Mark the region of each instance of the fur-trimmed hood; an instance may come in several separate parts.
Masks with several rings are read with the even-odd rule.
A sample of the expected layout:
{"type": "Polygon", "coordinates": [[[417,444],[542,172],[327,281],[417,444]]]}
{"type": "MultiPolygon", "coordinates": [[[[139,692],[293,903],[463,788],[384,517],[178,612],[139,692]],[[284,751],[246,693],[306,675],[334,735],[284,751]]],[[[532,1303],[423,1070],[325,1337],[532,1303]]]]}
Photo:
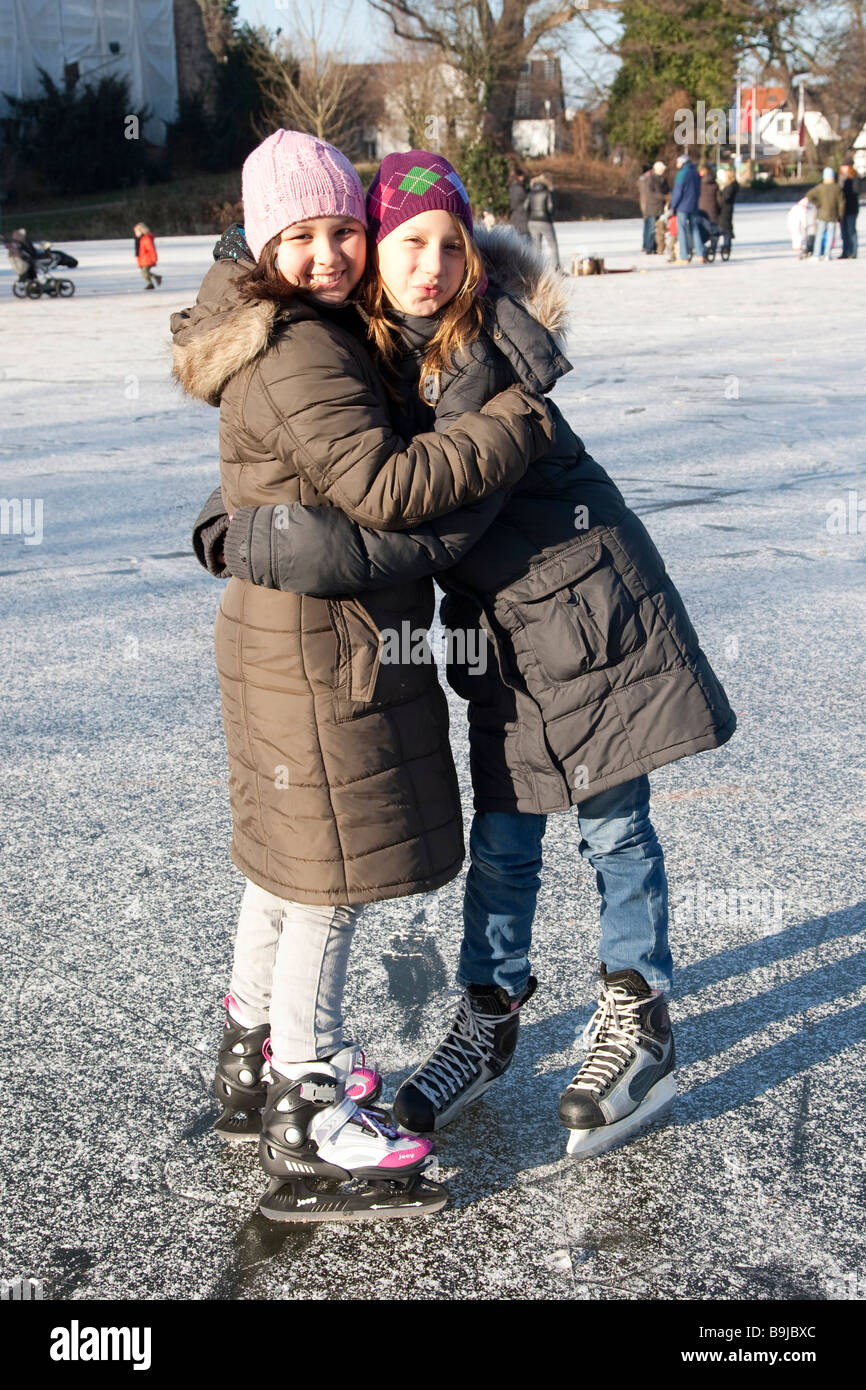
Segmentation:
{"type": "Polygon", "coordinates": [[[554,338],[560,348],[564,347],[567,330],[567,298],[562,277],[545,262],[528,242],[505,223],[488,229],[476,225],[473,236],[482,255],[489,280],[519,302],[554,338]]]}
{"type": "MultiPolygon", "coordinates": [[[[278,314],[278,305],[269,301],[253,302],[241,299],[236,284],[246,268],[232,260],[220,260],[215,263],[205,276],[194,307],[171,315],[173,375],[188,395],[218,407],[223,389],[232,376],[259,356],[269,344],[278,314]]],[[[280,319],[287,315],[279,310],[280,319]]]]}

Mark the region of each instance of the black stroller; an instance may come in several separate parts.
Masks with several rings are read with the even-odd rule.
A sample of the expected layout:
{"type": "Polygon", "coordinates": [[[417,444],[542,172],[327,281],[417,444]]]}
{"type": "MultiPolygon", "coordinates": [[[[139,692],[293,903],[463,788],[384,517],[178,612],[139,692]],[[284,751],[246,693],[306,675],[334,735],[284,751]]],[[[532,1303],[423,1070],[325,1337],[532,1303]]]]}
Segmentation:
{"type": "Polygon", "coordinates": [[[51,272],[60,267],[74,269],[78,264],[77,259],[45,242],[34,243],[23,228],[14,231],[6,244],[10,263],[18,277],[11,288],[16,297],[38,299],[44,294],[50,297],[71,297],[75,292],[74,282],[65,278],[56,278],[51,272]]]}
{"type": "MultiPolygon", "coordinates": [[[[721,227],[718,223],[706,218],[703,221],[701,229],[704,241],[704,255],[707,261],[711,262],[715,260],[719,240],[723,235],[721,227]]],[[[729,242],[727,245],[723,244],[719,253],[722,261],[729,261],[731,248],[729,242]]]]}

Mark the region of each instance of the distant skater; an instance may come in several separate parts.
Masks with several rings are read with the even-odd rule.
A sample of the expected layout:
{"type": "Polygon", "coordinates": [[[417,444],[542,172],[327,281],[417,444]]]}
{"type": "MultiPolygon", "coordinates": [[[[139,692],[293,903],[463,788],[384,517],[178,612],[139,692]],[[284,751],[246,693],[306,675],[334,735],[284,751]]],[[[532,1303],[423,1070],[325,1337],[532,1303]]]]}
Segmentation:
{"type": "Polygon", "coordinates": [[[543,245],[547,244],[556,270],[560,269],[559,250],[553,221],[554,203],[551,181],[546,174],[541,174],[531,180],[528,196],[524,201],[524,210],[527,217],[527,229],[535,251],[541,253],[543,245]]]}
{"type": "Polygon", "coordinates": [[[145,281],[145,290],[151,290],[155,288],[153,281],[160,286],[162,282],[162,276],[153,271],[158,259],[153,236],[146,224],[138,222],[133,229],[135,238],[135,255],[143,277],[145,281]]]}

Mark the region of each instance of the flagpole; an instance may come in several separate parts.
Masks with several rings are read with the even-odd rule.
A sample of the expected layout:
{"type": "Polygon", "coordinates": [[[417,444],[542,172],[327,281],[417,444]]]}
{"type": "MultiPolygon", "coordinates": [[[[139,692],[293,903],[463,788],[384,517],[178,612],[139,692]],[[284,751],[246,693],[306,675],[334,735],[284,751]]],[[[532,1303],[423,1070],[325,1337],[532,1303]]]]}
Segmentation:
{"type": "Polygon", "coordinates": [[[756,107],[756,86],[753,84],[751,95],[751,109],[750,114],[751,136],[751,148],[750,155],[752,166],[752,179],[755,175],[756,149],[757,142],[756,138],[757,134],[756,121],[757,112],[756,107]]]}
{"type": "Polygon", "coordinates": [[[736,175],[739,179],[739,172],[741,161],[741,73],[738,65],[736,81],[737,82],[736,91],[736,144],[735,165],[736,175]]]}

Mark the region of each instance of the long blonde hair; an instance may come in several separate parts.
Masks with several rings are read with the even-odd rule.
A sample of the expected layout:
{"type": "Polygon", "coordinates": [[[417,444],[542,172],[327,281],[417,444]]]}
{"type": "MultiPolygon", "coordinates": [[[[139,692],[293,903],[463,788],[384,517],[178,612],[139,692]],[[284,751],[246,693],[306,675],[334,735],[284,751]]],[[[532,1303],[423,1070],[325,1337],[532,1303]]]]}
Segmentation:
{"type": "MultiPolygon", "coordinates": [[[[441,372],[451,368],[454,354],[476,340],[482,329],[482,309],[477,292],[485,279],[484,265],[479,251],[462,220],[450,214],[461,237],[466,263],[462,280],[457,292],[442,311],[436,331],[427,348],[421,367],[418,391],[421,399],[430,402],[425,390],[432,377],[437,389],[441,372]]],[[[360,290],[359,302],[368,320],[368,332],[381,363],[393,373],[393,364],[399,352],[400,326],[390,316],[391,309],[374,257],[370,255],[360,290]]]]}

